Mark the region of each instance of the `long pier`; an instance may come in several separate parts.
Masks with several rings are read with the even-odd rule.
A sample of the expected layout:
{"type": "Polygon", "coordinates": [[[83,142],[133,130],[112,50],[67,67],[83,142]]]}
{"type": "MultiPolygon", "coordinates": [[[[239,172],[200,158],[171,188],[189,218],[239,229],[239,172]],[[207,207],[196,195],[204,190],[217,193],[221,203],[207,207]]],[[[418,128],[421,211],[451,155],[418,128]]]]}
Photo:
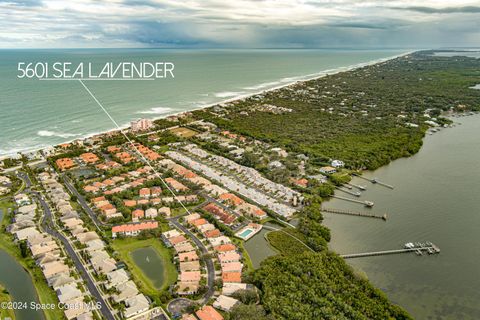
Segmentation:
{"type": "Polygon", "coordinates": [[[436,245],[432,244],[431,245],[418,247],[400,249],[370,252],[359,253],[349,254],[340,255],[341,257],[346,259],[353,258],[365,257],[374,256],[388,255],[404,253],[414,252],[418,255],[423,255],[425,252],[429,254],[436,254],[440,253],[440,249],[436,245]]]}
{"type": "Polygon", "coordinates": [[[321,211],[324,212],[330,213],[347,215],[374,218],[381,219],[385,221],[387,220],[387,214],[382,215],[378,215],[370,213],[362,212],[358,212],[346,210],[337,209],[329,208],[322,208],[321,211]]]}
{"type": "Polygon", "coordinates": [[[338,190],[348,194],[351,195],[358,197],[362,196],[360,192],[356,192],[344,189],[339,187],[334,187],[338,190]]]}
{"type": "Polygon", "coordinates": [[[356,173],[354,173],[352,174],[360,178],[370,182],[373,184],[376,184],[381,185],[390,189],[394,189],[394,186],[388,184],[381,181],[376,178],[370,179],[362,176],[356,173]]]}
{"type": "Polygon", "coordinates": [[[351,183],[347,183],[346,185],[352,187],[354,187],[362,191],[365,191],[366,190],[366,186],[354,184],[350,182],[351,183]]]}
{"type": "Polygon", "coordinates": [[[339,199],[356,203],[364,205],[368,207],[373,207],[374,203],[370,201],[363,201],[350,198],[340,196],[332,195],[333,198],[339,199]]]}

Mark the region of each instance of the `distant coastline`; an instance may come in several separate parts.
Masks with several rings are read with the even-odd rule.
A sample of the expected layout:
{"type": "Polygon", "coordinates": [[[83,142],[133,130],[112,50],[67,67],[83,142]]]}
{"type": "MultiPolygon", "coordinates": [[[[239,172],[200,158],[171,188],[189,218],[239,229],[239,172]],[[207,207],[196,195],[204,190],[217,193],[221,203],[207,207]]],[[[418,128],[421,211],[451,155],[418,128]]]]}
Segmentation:
{"type": "MultiPolygon", "coordinates": [[[[333,69],[329,69],[318,72],[300,76],[291,77],[292,80],[281,84],[256,91],[238,95],[225,99],[219,101],[180,111],[166,114],[156,117],[143,117],[154,120],[164,119],[171,116],[175,116],[197,110],[206,109],[214,106],[242,100],[253,96],[281,89],[299,83],[317,79],[327,76],[349,71],[381,63],[414,53],[416,51],[408,51],[403,53],[370,61],[333,69]]],[[[70,143],[74,141],[84,140],[96,136],[100,136],[112,132],[118,131],[117,128],[101,131],[75,136],[75,138],[65,140],[59,143],[46,145],[39,147],[26,148],[5,153],[0,155],[0,159],[11,157],[23,153],[29,153],[36,152],[65,143],[70,143]]],[[[251,85],[250,88],[262,87],[267,83],[261,83],[256,85],[251,85]]],[[[121,126],[121,130],[129,129],[130,125],[129,123],[121,126]]],[[[149,115],[148,110],[139,112],[139,114],[149,115]]],[[[47,133],[47,130],[40,130],[39,132],[47,133]]],[[[65,134],[69,136],[74,134],[65,134]]],[[[272,83],[276,83],[279,81],[271,82],[272,83]]],[[[134,120],[135,118],[130,119],[134,120]]]]}

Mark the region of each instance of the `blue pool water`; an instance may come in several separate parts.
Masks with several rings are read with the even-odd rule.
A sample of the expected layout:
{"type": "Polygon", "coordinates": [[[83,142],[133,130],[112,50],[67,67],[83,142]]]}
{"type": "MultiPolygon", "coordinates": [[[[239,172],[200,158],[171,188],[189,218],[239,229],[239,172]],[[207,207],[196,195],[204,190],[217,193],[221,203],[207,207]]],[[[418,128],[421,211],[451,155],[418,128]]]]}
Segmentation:
{"type": "Polygon", "coordinates": [[[251,229],[247,229],[245,230],[241,233],[239,235],[240,237],[245,238],[253,232],[253,230],[251,229]]]}

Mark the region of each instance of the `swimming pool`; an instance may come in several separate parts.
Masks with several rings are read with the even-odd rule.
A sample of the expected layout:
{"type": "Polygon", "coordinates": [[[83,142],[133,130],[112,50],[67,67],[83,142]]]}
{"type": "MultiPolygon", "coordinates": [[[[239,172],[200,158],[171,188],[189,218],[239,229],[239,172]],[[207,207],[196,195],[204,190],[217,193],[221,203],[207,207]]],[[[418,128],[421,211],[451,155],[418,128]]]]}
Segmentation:
{"type": "Polygon", "coordinates": [[[245,230],[241,232],[238,236],[242,238],[246,238],[254,231],[251,229],[245,229],[245,230]]]}

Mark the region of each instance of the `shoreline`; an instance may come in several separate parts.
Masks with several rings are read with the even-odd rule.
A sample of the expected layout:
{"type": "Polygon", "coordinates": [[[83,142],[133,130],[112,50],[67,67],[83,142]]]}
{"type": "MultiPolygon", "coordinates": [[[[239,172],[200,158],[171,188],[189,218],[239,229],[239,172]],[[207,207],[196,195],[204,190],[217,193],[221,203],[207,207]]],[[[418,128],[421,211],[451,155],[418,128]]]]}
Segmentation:
{"type": "MultiPolygon", "coordinates": [[[[405,232],[401,228],[406,229],[411,227],[405,225],[405,221],[412,219],[412,216],[404,216],[404,212],[396,212],[395,231],[388,233],[390,237],[386,237],[381,233],[375,233],[379,230],[376,226],[372,227],[368,226],[360,236],[358,232],[353,234],[351,238],[346,239],[343,235],[353,226],[365,228],[370,222],[366,222],[360,221],[360,225],[336,215],[328,215],[328,218],[321,223],[331,231],[332,238],[328,245],[329,250],[339,255],[352,252],[358,252],[375,251],[379,250],[378,242],[382,244],[380,246],[381,250],[393,248],[389,245],[398,244],[398,235],[405,241],[415,241],[426,238],[410,238],[410,234],[404,239],[405,232]]],[[[360,258],[358,259],[344,259],[345,263],[352,267],[358,273],[362,273],[366,275],[367,279],[374,287],[379,289],[386,294],[389,300],[406,310],[411,314],[418,313],[418,308],[407,298],[398,302],[398,295],[408,296],[408,287],[392,290],[391,286],[387,292],[384,287],[393,283],[388,278],[376,277],[377,273],[374,265],[379,262],[368,262],[364,264],[358,261],[371,258],[360,258]]],[[[420,157],[421,152],[426,153],[432,150],[425,150],[427,143],[438,143],[439,140],[444,138],[436,137],[437,133],[432,136],[438,141],[430,141],[431,136],[425,135],[422,139],[423,143],[421,149],[416,153],[408,157],[403,157],[392,160],[387,164],[373,170],[365,170],[364,173],[368,173],[368,178],[378,177],[382,182],[384,177],[388,175],[395,178],[392,172],[402,172],[402,169],[411,168],[422,167],[415,163],[413,157],[420,157]]],[[[408,231],[414,230],[413,235],[420,234],[424,234],[424,230],[433,231],[429,227],[433,219],[430,214],[437,211],[435,205],[431,205],[434,201],[432,197],[427,199],[415,200],[420,202],[419,208],[423,205],[430,206],[429,210],[421,209],[422,214],[413,217],[415,224],[420,225],[408,231]],[[422,217],[426,219],[421,220],[422,217]]],[[[443,238],[439,235],[444,231],[438,231],[438,233],[429,234],[428,240],[436,244],[440,243],[442,248],[442,259],[452,259],[452,252],[448,252],[449,247],[445,251],[443,246],[448,246],[448,238],[443,238]]],[[[362,195],[363,199],[368,198],[367,200],[378,201],[382,198],[382,186],[376,191],[369,182],[366,190],[370,190],[371,194],[362,195]]],[[[455,125],[441,130],[447,136],[454,134],[453,130],[460,128],[466,125],[456,117],[450,115],[446,117],[454,121],[455,125]]],[[[393,256],[385,256],[384,260],[380,262],[390,274],[401,275],[405,270],[392,270],[387,266],[397,259],[393,256]]],[[[401,193],[406,193],[406,182],[402,188],[397,188],[391,191],[400,193],[395,195],[390,199],[383,201],[383,205],[395,205],[395,199],[399,198],[401,193]]],[[[332,206],[332,201],[338,203],[333,205],[334,208],[340,204],[341,209],[351,210],[350,204],[344,205],[345,201],[331,198],[324,202],[332,206]]],[[[471,121],[476,124],[480,119],[480,111],[473,114],[459,117],[467,121],[471,121]]],[[[452,181],[457,185],[462,185],[462,180],[460,175],[456,180],[449,180],[449,185],[452,181]]],[[[427,309],[434,310],[435,304],[428,304],[427,309]]],[[[426,318],[425,315],[416,314],[414,318],[426,318]]],[[[408,285],[412,282],[404,279],[403,285],[408,285]]],[[[437,294],[432,288],[426,289],[429,295],[432,291],[437,294]]],[[[412,253],[413,259],[421,259],[424,257],[415,257],[412,253]]],[[[425,266],[420,265],[418,268],[422,271],[425,266]]],[[[471,123],[466,126],[474,127],[471,123]]],[[[449,222],[442,222],[439,225],[445,224],[449,222]]],[[[435,270],[429,270],[429,272],[435,272],[435,270]]],[[[436,146],[437,150],[442,147],[436,146]]],[[[388,179],[387,183],[393,182],[388,179]]],[[[451,263],[456,263],[456,261],[451,261],[451,263]]],[[[408,184],[412,183],[409,179],[408,184]]],[[[470,210],[465,209],[466,212],[470,210]]]]}
{"type": "MultiPolygon", "coordinates": [[[[407,52],[387,57],[337,68],[333,69],[329,69],[305,75],[283,78],[276,81],[277,82],[283,79],[291,78],[292,80],[288,82],[268,88],[235,96],[215,102],[194,107],[180,111],[166,114],[156,117],[145,117],[145,118],[153,121],[179,115],[189,112],[210,108],[214,106],[243,100],[253,96],[278,90],[300,83],[318,79],[331,75],[354,70],[365,67],[383,63],[392,60],[412,54],[417,51],[409,51],[407,52]]],[[[25,153],[34,153],[66,143],[71,143],[75,141],[81,141],[96,136],[101,136],[113,132],[119,131],[118,127],[103,131],[88,133],[75,138],[70,139],[54,144],[49,144],[45,146],[27,148],[10,152],[0,154],[0,160],[25,153]]],[[[125,124],[120,127],[120,130],[124,130],[130,128],[130,124],[125,124]]],[[[251,87],[263,85],[262,83],[255,85],[251,85],[251,87]]]]}

